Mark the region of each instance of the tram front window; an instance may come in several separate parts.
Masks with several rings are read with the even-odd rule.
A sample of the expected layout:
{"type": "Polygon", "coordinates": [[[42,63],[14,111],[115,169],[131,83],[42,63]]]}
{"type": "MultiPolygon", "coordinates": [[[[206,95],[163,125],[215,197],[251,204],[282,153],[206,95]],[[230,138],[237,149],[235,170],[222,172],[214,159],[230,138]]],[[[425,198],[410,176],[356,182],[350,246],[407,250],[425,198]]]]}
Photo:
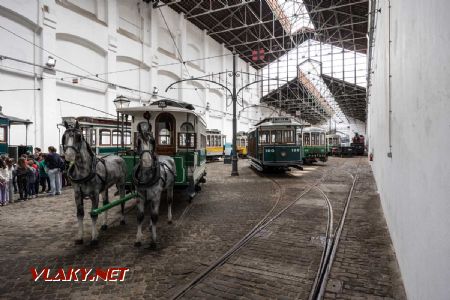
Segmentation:
{"type": "MultiPolygon", "coordinates": [[[[176,142],[174,138],[175,132],[174,127],[175,129],[175,119],[171,114],[167,113],[160,113],[156,119],[156,131],[155,129],[156,135],[157,145],[162,146],[174,146],[176,142]]],[[[166,151],[168,150],[163,150],[166,151]]]]}
{"type": "Polygon", "coordinates": [[[180,131],[181,131],[178,135],[178,141],[179,147],[184,148],[194,148],[195,146],[195,137],[194,128],[192,124],[187,122],[181,125],[180,131]]]}
{"type": "Polygon", "coordinates": [[[310,133],[304,133],[303,136],[303,145],[305,146],[309,146],[311,141],[310,137],[310,133]]]}
{"type": "Polygon", "coordinates": [[[158,143],[160,145],[170,145],[171,143],[171,133],[168,129],[164,128],[159,130],[158,143]]]}
{"type": "Polygon", "coordinates": [[[294,131],[292,130],[284,130],[283,133],[283,142],[286,143],[294,143],[294,131]]]}
{"type": "Polygon", "coordinates": [[[124,144],[127,145],[131,145],[131,132],[129,131],[125,131],[124,136],[124,144]]]}
{"type": "Polygon", "coordinates": [[[315,132],[312,132],[311,135],[311,145],[318,145],[319,143],[319,133],[315,132]]]}
{"type": "Polygon", "coordinates": [[[282,131],[280,130],[272,130],[271,133],[271,140],[273,144],[281,144],[282,142],[282,131]]]}
{"type": "Polygon", "coordinates": [[[259,134],[259,144],[270,144],[270,132],[268,131],[261,131],[259,134]]]}

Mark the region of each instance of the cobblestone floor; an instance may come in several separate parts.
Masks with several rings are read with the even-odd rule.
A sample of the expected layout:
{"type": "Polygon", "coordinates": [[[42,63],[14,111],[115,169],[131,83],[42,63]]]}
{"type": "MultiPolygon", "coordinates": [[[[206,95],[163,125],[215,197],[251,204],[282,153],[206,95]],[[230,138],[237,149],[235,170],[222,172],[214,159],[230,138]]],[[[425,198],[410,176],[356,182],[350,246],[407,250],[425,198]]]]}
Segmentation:
{"type": "MultiPolygon", "coordinates": [[[[84,298],[119,299],[168,298],[224,253],[250,230],[271,208],[281,193],[281,205],[296,198],[303,189],[329,171],[321,186],[332,202],[337,214],[341,213],[351,182],[348,172],[353,172],[358,160],[333,158],[325,165],[309,166],[302,171],[262,176],[252,171],[245,160],[240,160],[240,177],[230,177],[230,166],[219,162],[208,164],[208,179],[201,192],[189,206],[182,193],[176,193],[174,207],[174,223],[168,226],[165,201],[162,201],[160,220],[158,224],[159,243],[156,250],[148,249],[149,231],[145,229],[144,247],[138,248],[133,247],[136,230],[136,213],[131,200],[127,205],[126,226],[118,224],[118,207],[110,216],[110,228],[105,232],[100,232],[100,244],[96,247],[89,246],[91,218],[85,217],[85,245],[75,246],[73,240],[77,230],[74,202],[71,189],[65,190],[61,196],[37,199],[16,203],[0,208],[0,298],[31,299],[37,298],[76,299],[84,298]],[[69,266],[90,268],[125,267],[131,268],[124,282],[59,282],[45,283],[32,281],[30,267],[68,268],[69,266]],[[280,183],[281,189],[269,177],[280,183]]],[[[300,299],[307,298],[320,259],[326,222],[326,207],[319,191],[312,190],[286,214],[263,231],[243,249],[188,294],[185,298],[228,298],[257,299],[261,298],[300,299]]],[[[331,275],[332,281],[327,290],[327,296],[340,298],[375,296],[396,298],[395,290],[401,290],[401,283],[392,282],[398,279],[395,257],[391,249],[389,237],[374,189],[372,176],[368,174],[357,187],[360,194],[358,198],[373,200],[371,206],[360,203],[358,207],[349,211],[349,228],[344,227],[342,249],[351,249],[340,255],[339,249],[337,266],[352,276],[340,278],[334,267],[331,275]],[[374,266],[360,267],[358,259],[365,260],[365,253],[371,253],[371,249],[376,249],[373,255],[378,258],[389,255],[386,262],[378,262],[372,278],[365,275],[374,266]],[[381,224],[373,236],[362,236],[365,228],[352,228],[362,225],[370,228],[373,224],[381,224]],[[380,211],[363,222],[374,206],[380,211]]],[[[90,208],[90,201],[86,201],[86,213],[90,208]]],[[[148,213],[144,222],[148,224],[148,213]]]]}
{"type": "Polygon", "coordinates": [[[383,214],[379,197],[376,191],[376,185],[370,167],[366,162],[360,165],[359,178],[356,184],[345,223],[334,263],[332,267],[326,290],[325,299],[406,299],[404,288],[390,237],[383,214]]]}

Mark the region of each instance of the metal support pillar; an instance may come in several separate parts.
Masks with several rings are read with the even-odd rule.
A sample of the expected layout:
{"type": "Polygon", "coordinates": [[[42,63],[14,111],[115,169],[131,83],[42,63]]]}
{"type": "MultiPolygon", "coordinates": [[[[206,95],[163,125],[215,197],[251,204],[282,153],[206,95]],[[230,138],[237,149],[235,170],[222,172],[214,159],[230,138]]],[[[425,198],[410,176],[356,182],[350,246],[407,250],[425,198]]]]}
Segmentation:
{"type": "Polygon", "coordinates": [[[237,128],[236,107],[237,103],[236,82],[237,57],[236,52],[233,52],[233,88],[232,92],[233,112],[233,130],[232,151],[233,151],[232,156],[232,169],[231,176],[239,176],[238,169],[238,164],[237,149],[236,145],[237,141],[237,128]]]}

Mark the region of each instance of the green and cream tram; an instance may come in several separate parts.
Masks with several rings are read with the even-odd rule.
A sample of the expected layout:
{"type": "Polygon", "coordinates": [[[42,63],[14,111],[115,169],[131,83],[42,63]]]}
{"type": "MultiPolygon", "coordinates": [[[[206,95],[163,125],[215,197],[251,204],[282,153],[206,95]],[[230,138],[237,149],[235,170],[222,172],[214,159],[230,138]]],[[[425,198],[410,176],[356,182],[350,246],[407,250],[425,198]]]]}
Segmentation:
{"type": "Polygon", "coordinates": [[[271,117],[264,119],[255,125],[255,128],[248,133],[248,156],[251,160],[251,166],[259,171],[263,171],[269,169],[280,169],[285,170],[291,167],[295,167],[301,169],[302,159],[302,153],[301,140],[298,140],[296,133],[301,124],[296,121],[291,117],[271,117]]]}
{"type": "Polygon", "coordinates": [[[302,137],[304,154],[303,161],[305,163],[311,163],[319,161],[325,162],[328,160],[326,138],[326,133],[323,129],[315,127],[304,127],[301,131],[297,133],[299,138],[302,137]]]}
{"type": "Polygon", "coordinates": [[[94,152],[98,155],[106,155],[121,152],[125,152],[131,149],[131,122],[119,122],[115,119],[109,118],[85,116],[81,116],[79,117],[62,117],[62,123],[66,122],[70,124],[74,124],[78,121],[84,137],[91,147],[94,152]],[[122,141],[122,130],[123,132],[123,144],[122,141]]]}
{"type": "MultiPolygon", "coordinates": [[[[202,117],[195,112],[194,108],[191,104],[169,100],[158,100],[147,106],[129,107],[116,109],[118,113],[127,115],[132,117],[131,131],[133,138],[131,142],[131,146],[134,150],[134,143],[137,133],[137,124],[148,119],[152,129],[156,144],[156,153],[159,155],[166,155],[170,156],[174,159],[176,166],[176,176],[175,185],[189,188],[192,192],[190,196],[200,189],[200,183],[205,182],[206,170],[206,124],[202,117]]],[[[131,174],[134,166],[137,164],[139,157],[135,155],[122,155],[127,164],[128,172],[128,182],[132,182],[131,174]]]]}

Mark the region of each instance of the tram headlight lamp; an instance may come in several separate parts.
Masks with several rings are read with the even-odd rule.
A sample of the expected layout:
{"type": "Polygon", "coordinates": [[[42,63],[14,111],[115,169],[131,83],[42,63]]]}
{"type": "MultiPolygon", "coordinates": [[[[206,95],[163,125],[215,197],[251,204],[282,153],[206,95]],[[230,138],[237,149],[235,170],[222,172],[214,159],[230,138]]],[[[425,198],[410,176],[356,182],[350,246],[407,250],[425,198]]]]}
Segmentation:
{"type": "Polygon", "coordinates": [[[286,157],[286,153],[287,152],[283,151],[280,153],[281,157],[286,157]]]}

